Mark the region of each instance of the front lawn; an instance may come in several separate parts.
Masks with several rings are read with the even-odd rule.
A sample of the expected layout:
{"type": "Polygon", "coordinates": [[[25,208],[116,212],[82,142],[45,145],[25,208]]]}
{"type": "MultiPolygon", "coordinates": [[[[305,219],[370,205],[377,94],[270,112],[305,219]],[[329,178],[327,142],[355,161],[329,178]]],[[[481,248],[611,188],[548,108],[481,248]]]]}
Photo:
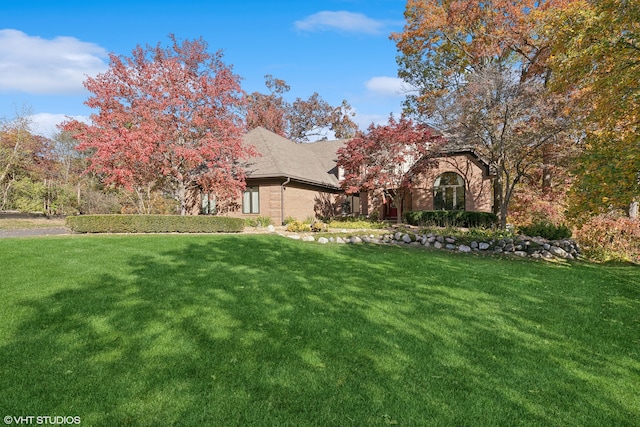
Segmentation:
{"type": "Polygon", "coordinates": [[[0,407],[3,416],[80,416],[82,426],[226,425],[307,426],[431,425],[634,426],[640,419],[640,268],[583,264],[562,265],[385,246],[314,244],[268,235],[133,235],[3,239],[0,243],[0,407]]]}

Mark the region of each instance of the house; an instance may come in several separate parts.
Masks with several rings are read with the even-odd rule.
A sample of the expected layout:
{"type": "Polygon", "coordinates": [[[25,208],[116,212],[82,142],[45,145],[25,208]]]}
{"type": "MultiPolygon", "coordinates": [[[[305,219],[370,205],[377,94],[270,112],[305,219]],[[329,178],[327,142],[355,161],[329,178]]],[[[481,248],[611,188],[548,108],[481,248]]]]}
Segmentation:
{"type": "MultiPolygon", "coordinates": [[[[397,209],[390,200],[382,201],[373,200],[365,193],[346,195],[340,185],[341,172],[337,166],[337,150],[345,144],[346,140],[324,141],[298,144],[258,126],[243,137],[245,144],[254,146],[259,155],[251,160],[247,166],[246,189],[238,202],[239,208],[227,215],[248,218],[268,215],[275,223],[283,223],[288,217],[301,220],[347,214],[369,215],[376,212],[379,218],[391,219],[397,216],[397,209]]],[[[410,210],[461,210],[490,212],[492,208],[492,182],[488,165],[470,149],[451,149],[437,159],[433,167],[414,179],[411,193],[404,201],[403,212],[410,210]]],[[[202,213],[208,213],[209,205],[206,195],[201,196],[202,213]]]]}

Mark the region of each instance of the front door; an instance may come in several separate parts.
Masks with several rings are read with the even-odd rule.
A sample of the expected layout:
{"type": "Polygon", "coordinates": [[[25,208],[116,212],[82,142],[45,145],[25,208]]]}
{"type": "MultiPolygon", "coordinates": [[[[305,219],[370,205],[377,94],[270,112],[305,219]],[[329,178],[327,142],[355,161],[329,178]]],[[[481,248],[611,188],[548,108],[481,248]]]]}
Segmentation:
{"type": "Polygon", "coordinates": [[[384,218],[397,218],[398,214],[398,211],[397,206],[393,198],[389,197],[384,205],[384,218]]]}

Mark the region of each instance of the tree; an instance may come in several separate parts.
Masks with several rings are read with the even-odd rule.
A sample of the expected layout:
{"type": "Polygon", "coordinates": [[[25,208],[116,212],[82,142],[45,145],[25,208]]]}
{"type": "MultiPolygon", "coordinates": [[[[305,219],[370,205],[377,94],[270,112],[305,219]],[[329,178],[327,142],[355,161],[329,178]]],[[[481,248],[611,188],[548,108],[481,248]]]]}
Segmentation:
{"type": "Polygon", "coordinates": [[[488,162],[494,174],[494,195],[496,211],[500,216],[501,226],[506,227],[510,204],[515,193],[526,179],[542,172],[544,160],[550,161],[546,154],[571,140],[565,134],[570,127],[570,123],[563,115],[562,108],[565,102],[560,98],[547,94],[540,81],[531,81],[526,84],[520,83],[510,70],[497,66],[469,76],[466,85],[452,96],[455,101],[439,108],[441,126],[447,129],[448,135],[454,143],[472,146],[475,151],[488,162]]]}
{"type": "Polygon", "coordinates": [[[305,142],[311,139],[326,138],[328,131],[332,131],[336,138],[345,139],[353,137],[358,127],[352,120],[354,113],[345,99],[341,104],[335,108],[322,99],[318,93],[314,93],[306,100],[298,97],[292,104],[284,99],[284,94],[290,90],[290,86],[283,80],[275,78],[271,75],[265,75],[266,85],[270,92],[268,95],[255,92],[248,96],[248,106],[246,116],[247,128],[251,129],[260,126],[291,140],[298,142],[305,142]]]}
{"type": "Polygon", "coordinates": [[[0,127],[0,189],[2,196],[0,203],[0,209],[11,208],[28,211],[41,211],[49,213],[46,190],[47,181],[52,168],[51,147],[49,139],[31,133],[31,110],[26,107],[11,120],[2,123],[0,127]]]}
{"type": "Polygon", "coordinates": [[[640,198],[640,87],[637,80],[640,73],[640,6],[638,2],[623,0],[577,0],[569,3],[556,13],[548,16],[545,23],[551,44],[552,89],[561,93],[570,92],[575,103],[573,114],[580,122],[584,138],[584,151],[576,164],[575,172],[577,178],[571,192],[573,215],[583,212],[599,213],[612,207],[622,209],[640,198]]]}
{"type": "Polygon", "coordinates": [[[338,166],[344,170],[344,178],[341,184],[347,195],[365,191],[375,200],[384,200],[391,199],[398,208],[398,223],[402,222],[402,201],[411,189],[413,178],[432,165],[431,159],[438,153],[443,141],[442,137],[434,133],[431,128],[423,124],[416,124],[410,119],[402,117],[397,122],[392,115],[386,125],[371,124],[365,134],[361,132],[338,151],[338,166]]]}
{"type": "Polygon", "coordinates": [[[93,94],[84,104],[99,111],[91,116],[91,125],[74,120],[64,123],[62,129],[70,132],[79,141],[78,150],[92,150],[89,169],[100,175],[107,184],[124,187],[137,193],[141,199],[152,190],[165,191],[177,200],[182,214],[187,213],[188,192],[199,189],[214,193],[220,201],[238,197],[244,186],[244,172],[240,163],[254,154],[253,149],[242,144],[242,137],[245,129],[241,114],[245,98],[240,86],[240,80],[222,60],[222,53],[208,54],[206,42],[202,39],[180,42],[171,34],[172,46],[164,48],[160,45],[134,48],[131,57],[120,57],[111,53],[109,71],[85,81],[85,87],[93,94]]]}
{"type": "Polygon", "coordinates": [[[564,114],[562,96],[547,98],[549,41],[537,31],[543,16],[565,1],[560,0],[540,2],[535,0],[494,0],[485,2],[444,0],[409,0],[404,14],[407,21],[404,32],[391,35],[401,53],[398,57],[399,75],[417,91],[408,95],[405,104],[405,111],[430,124],[459,144],[472,147],[487,160],[495,174],[495,210],[500,216],[502,226],[506,226],[509,204],[518,185],[533,167],[546,167],[542,157],[548,146],[566,142],[563,133],[569,126],[564,114]]]}

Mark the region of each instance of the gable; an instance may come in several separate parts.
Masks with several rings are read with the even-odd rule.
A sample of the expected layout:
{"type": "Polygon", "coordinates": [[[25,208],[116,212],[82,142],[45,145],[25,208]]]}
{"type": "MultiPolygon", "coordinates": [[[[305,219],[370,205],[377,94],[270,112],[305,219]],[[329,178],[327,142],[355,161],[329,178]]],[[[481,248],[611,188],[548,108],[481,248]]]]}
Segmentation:
{"type": "Polygon", "coordinates": [[[262,127],[258,127],[247,133],[243,140],[245,144],[255,147],[259,155],[251,159],[245,166],[247,178],[274,178],[278,177],[287,178],[300,182],[335,189],[340,188],[336,164],[337,160],[336,152],[345,142],[341,140],[335,141],[323,141],[298,144],[274,133],[262,127]]]}

